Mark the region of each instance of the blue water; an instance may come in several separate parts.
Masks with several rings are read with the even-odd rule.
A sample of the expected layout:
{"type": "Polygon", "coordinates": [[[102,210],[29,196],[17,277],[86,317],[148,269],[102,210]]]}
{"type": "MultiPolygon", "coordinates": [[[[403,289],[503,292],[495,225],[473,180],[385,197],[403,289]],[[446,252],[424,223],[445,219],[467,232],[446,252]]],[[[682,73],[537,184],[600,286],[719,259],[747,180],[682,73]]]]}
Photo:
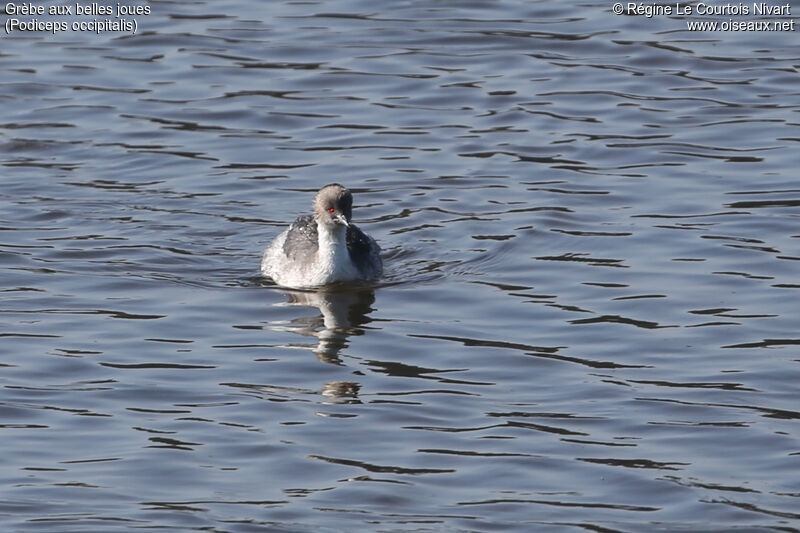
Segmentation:
{"type": "Polygon", "coordinates": [[[248,3],[150,1],[151,14],[136,17],[137,32],[16,32],[0,35],[0,443],[0,529],[5,531],[96,532],[139,530],[240,532],[375,531],[800,531],[799,327],[800,224],[798,44],[797,32],[688,32],[684,17],[614,15],[611,3],[346,1],[248,3]],[[383,247],[386,274],[378,284],[316,291],[286,291],[259,276],[261,250],[299,214],[308,213],[316,189],[337,180],[354,191],[354,220],[383,247]]]}

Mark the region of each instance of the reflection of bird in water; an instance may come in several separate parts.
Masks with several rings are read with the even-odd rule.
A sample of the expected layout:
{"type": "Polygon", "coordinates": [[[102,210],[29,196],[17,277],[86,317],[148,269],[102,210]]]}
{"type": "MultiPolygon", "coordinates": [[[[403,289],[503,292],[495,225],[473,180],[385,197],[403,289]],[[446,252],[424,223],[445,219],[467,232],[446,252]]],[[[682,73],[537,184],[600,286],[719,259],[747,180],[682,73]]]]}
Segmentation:
{"type": "Polygon", "coordinates": [[[324,363],[342,364],[338,354],[343,348],[347,347],[349,336],[362,334],[360,327],[370,322],[368,314],[373,310],[371,306],[375,300],[374,292],[368,289],[354,290],[331,290],[320,289],[313,291],[304,291],[286,290],[282,291],[288,296],[288,301],[277,305],[312,307],[318,309],[322,314],[297,318],[292,321],[292,326],[271,327],[317,338],[317,345],[310,350],[324,363]]]}
{"type": "Polygon", "coordinates": [[[342,281],[371,280],[379,278],[382,273],[382,261],[380,255],[380,248],[373,238],[363,232],[351,222],[352,212],[352,195],[349,190],[338,184],[331,184],[322,188],[316,195],[313,206],[313,215],[299,216],[289,228],[277,236],[264,253],[261,265],[262,274],[271,278],[279,285],[297,288],[314,287],[342,281]]]}
{"type": "Polygon", "coordinates": [[[361,385],[355,382],[343,381],[335,381],[333,382],[326,383],[322,393],[323,396],[336,400],[336,403],[361,403],[358,399],[358,393],[361,385]]]}

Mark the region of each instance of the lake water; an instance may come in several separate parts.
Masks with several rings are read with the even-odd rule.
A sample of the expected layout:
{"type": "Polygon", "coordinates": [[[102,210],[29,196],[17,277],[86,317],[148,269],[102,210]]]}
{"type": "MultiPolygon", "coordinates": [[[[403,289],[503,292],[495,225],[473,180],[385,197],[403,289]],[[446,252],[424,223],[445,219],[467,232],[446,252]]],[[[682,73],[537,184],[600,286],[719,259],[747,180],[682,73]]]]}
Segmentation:
{"type": "MultiPolygon", "coordinates": [[[[165,530],[187,532],[800,531],[800,149],[800,42],[797,31],[687,31],[687,16],[614,15],[612,2],[496,1],[297,1],[261,3],[232,1],[150,2],[133,31],[13,31],[0,37],[0,312],[0,528],[4,531],[97,532],[165,530]],[[301,292],[284,290],[258,276],[261,251],[297,214],[308,213],[315,190],[339,181],[355,192],[354,220],[380,242],[387,273],[378,284],[301,292]]],[[[698,15],[700,21],[793,21],[800,4],[788,16],[698,15]]],[[[105,17],[74,14],[10,17],[81,24],[105,17]]]]}

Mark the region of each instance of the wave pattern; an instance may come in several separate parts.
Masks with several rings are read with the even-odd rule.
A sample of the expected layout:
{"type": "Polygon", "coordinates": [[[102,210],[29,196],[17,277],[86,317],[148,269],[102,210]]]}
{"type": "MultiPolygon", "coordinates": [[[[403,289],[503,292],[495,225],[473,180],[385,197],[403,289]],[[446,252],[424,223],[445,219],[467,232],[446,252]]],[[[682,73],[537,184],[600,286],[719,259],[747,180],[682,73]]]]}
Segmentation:
{"type": "Polygon", "coordinates": [[[0,421],[6,476],[0,523],[4,530],[101,531],[160,528],[175,531],[531,531],[798,530],[796,373],[798,262],[797,55],[794,33],[690,33],[678,17],[615,16],[607,4],[504,2],[269,2],[269,7],[228,1],[152,4],[136,35],[19,33],[3,37],[0,136],[0,299],[0,421]],[[383,246],[388,274],[377,286],[303,292],[282,290],[258,277],[259,252],[292,218],[308,210],[314,190],[336,180],[355,191],[355,217],[383,246]]]}

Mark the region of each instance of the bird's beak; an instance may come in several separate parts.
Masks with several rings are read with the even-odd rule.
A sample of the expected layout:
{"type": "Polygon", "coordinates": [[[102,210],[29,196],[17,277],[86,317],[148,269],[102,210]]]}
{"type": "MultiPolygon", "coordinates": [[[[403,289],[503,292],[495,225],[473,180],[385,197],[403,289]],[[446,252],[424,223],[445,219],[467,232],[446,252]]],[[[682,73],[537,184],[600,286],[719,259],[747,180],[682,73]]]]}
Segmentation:
{"type": "Polygon", "coordinates": [[[334,216],[334,217],[336,221],[340,224],[346,226],[344,227],[349,227],[349,223],[346,219],[344,215],[340,213],[339,213],[334,216]]]}

